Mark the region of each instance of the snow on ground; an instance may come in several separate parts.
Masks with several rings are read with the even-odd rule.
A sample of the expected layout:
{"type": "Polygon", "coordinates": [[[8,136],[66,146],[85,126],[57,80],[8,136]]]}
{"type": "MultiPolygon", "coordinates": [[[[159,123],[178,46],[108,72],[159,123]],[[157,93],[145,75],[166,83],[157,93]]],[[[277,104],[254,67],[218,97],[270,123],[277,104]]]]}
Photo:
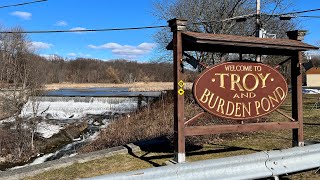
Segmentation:
{"type": "MultiPolygon", "coordinates": [[[[125,99],[123,98],[119,100],[115,98],[111,99],[95,99],[91,98],[90,100],[66,98],[54,99],[40,97],[36,101],[32,102],[30,101],[25,104],[20,115],[21,118],[31,118],[34,114],[43,118],[43,121],[37,124],[36,132],[45,138],[49,138],[58,133],[63,127],[65,123],[83,118],[89,115],[98,115],[102,114],[107,115],[111,115],[127,113],[131,112],[137,109],[138,103],[136,99],[129,98],[125,99]],[[54,119],[55,121],[49,121],[54,119]],[[55,124],[51,123],[55,122],[55,124]]],[[[75,139],[72,143],[66,145],[62,148],[55,152],[44,155],[35,159],[32,163],[22,166],[11,168],[15,169],[23,167],[28,165],[39,164],[51,158],[58,157],[62,153],[63,157],[69,153],[70,157],[76,155],[73,151],[76,147],[82,144],[93,140],[97,138],[99,134],[99,130],[94,132],[87,134],[80,138],[75,139]]],[[[102,123],[99,123],[90,118],[88,123],[96,127],[103,128],[107,127],[109,123],[109,116],[102,120],[102,123]]],[[[15,118],[8,118],[5,122],[13,122],[15,118]]],[[[142,101],[140,105],[147,106],[146,102],[142,101]]]]}
{"type": "Polygon", "coordinates": [[[59,133],[59,132],[63,127],[59,125],[55,125],[47,123],[43,121],[38,124],[37,125],[36,133],[37,132],[42,135],[41,136],[45,138],[49,138],[53,136],[55,134],[59,133]]]}
{"type": "Polygon", "coordinates": [[[31,163],[28,165],[33,165],[40,164],[44,162],[45,162],[46,159],[54,155],[54,153],[48,153],[50,154],[46,154],[42,156],[37,158],[31,163]]]}
{"type": "Polygon", "coordinates": [[[0,121],[0,125],[1,125],[5,123],[11,123],[15,122],[15,118],[14,117],[11,117],[4,119],[0,121]]]}
{"type": "Polygon", "coordinates": [[[303,94],[320,94],[320,90],[318,89],[303,89],[302,92],[303,90],[303,94]]]}

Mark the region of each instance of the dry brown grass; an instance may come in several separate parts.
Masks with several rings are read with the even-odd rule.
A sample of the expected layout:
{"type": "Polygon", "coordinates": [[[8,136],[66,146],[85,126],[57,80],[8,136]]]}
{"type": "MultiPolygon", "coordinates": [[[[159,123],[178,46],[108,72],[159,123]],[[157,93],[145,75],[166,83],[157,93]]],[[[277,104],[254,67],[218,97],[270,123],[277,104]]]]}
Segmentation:
{"type": "Polygon", "coordinates": [[[86,178],[105,174],[109,174],[115,172],[121,172],[130,171],[147,168],[152,167],[152,165],[142,160],[136,158],[127,154],[126,155],[121,154],[110,157],[104,158],[98,160],[90,161],[90,163],[77,163],[65,168],[62,168],[46,172],[33,177],[29,177],[24,179],[31,180],[68,180],[82,178],[86,178]],[[119,167],[122,167],[120,171],[119,167]]]}
{"type": "MultiPolygon", "coordinates": [[[[169,91],[165,97],[138,112],[132,113],[129,117],[125,117],[115,120],[109,124],[107,128],[102,131],[96,140],[82,148],[80,152],[89,152],[126,144],[141,141],[148,140],[162,136],[166,136],[172,140],[173,130],[173,122],[174,112],[172,91],[169,91]]],[[[203,110],[196,104],[192,96],[191,91],[186,91],[185,96],[185,116],[187,120],[193,117],[203,110]]],[[[225,134],[223,135],[212,135],[187,137],[187,143],[190,144],[197,145],[210,142],[213,142],[222,138],[229,138],[231,134],[225,134]]],[[[208,125],[225,123],[227,122],[207,113],[204,117],[199,119],[197,123],[192,123],[192,125],[208,125]]],[[[241,123],[239,122],[229,121],[226,123],[241,123]]]]}
{"type": "Polygon", "coordinates": [[[117,146],[143,140],[146,140],[158,137],[172,134],[173,130],[172,128],[173,124],[173,107],[172,98],[165,98],[140,111],[131,114],[131,117],[125,117],[115,120],[108,125],[108,127],[101,132],[98,139],[81,149],[81,152],[89,152],[111,147],[117,146]]]}
{"type": "MultiPolygon", "coordinates": [[[[134,114],[129,118],[120,119],[120,121],[116,121],[109,126],[102,134],[100,138],[82,151],[89,151],[113,146],[117,144],[124,144],[138,140],[151,138],[157,136],[172,134],[172,127],[173,110],[172,99],[164,99],[165,101],[155,103],[149,109],[145,109],[141,112],[134,114]]],[[[202,149],[187,150],[187,162],[195,161],[239,155],[274,149],[282,149],[291,147],[291,138],[292,134],[291,130],[282,130],[278,131],[265,131],[253,133],[235,133],[227,135],[223,135],[207,138],[203,136],[198,137],[204,141],[202,145],[202,149]]],[[[144,149],[140,152],[135,152],[131,154],[119,155],[91,162],[81,164],[77,164],[64,168],[44,173],[31,179],[68,179],[120,172],[144,168],[162,164],[173,157],[173,148],[163,152],[167,144],[161,144],[157,146],[150,145],[149,149],[144,149]]],[[[320,125],[318,120],[320,109],[311,109],[316,99],[315,95],[306,95],[304,98],[304,107],[305,111],[304,115],[305,125],[305,140],[320,141],[320,135],[319,131],[320,125]]],[[[316,169],[311,171],[290,175],[285,175],[280,178],[287,179],[320,179],[319,174],[315,173],[316,169]]],[[[189,118],[195,113],[199,112],[200,108],[192,102],[192,100],[186,91],[186,117],[189,118]]],[[[273,112],[264,120],[280,121],[284,119],[279,113],[273,112]]],[[[290,115],[290,96],[280,109],[290,115]]],[[[213,119],[214,123],[223,123],[218,119],[213,119]]],[[[195,124],[205,123],[209,123],[204,121],[195,124]]],[[[195,141],[200,144],[202,142],[195,141]]],[[[204,118],[210,118],[209,116],[204,118]]]]}
{"type": "MultiPolygon", "coordinates": [[[[67,83],[49,84],[45,85],[45,90],[55,90],[63,88],[105,88],[109,87],[118,88],[122,88],[127,87],[131,91],[153,91],[172,90],[173,88],[173,83],[171,82],[137,82],[133,83],[118,84],[110,83],[67,83]]],[[[192,89],[192,83],[187,82],[185,86],[185,89],[192,89]]]]}

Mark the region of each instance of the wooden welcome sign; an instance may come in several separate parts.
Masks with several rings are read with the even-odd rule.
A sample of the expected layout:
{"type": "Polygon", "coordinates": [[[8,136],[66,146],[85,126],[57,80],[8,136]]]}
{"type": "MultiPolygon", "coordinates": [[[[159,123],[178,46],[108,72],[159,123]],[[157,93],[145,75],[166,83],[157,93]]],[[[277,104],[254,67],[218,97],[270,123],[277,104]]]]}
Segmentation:
{"type": "Polygon", "coordinates": [[[193,91],[195,99],[202,108],[208,112],[217,116],[235,120],[241,120],[259,117],[267,114],[278,108],[284,101],[286,99],[288,87],[284,78],[278,71],[267,65],[261,63],[243,62],[226,62],[212,67],[206,70],[201,74],[199,76],[194,83],[193,91]]]}
{"type": "Polygon", "coordinates": [[[185,137],[215,134],[278,130],[288,129],[292,131],[292,146],[303,146],[304,142],[303,125],[302,82],[302,71],[301,66],[303,57],[301,52],[319,48],[302,42],[305,31],[291,31],[287,32],[289,39],[276,39],[249,37],[223,34],[212,34],[187,31],[186,25],[188,24],[186,20],[178,19],[173,19],[168,21],[173,35],[172,41],[168,44],[167,49],[173,50],[174,100],[174,146],[175,152],[174,161],[179,162],[185,162],[185,137]],[[193,87],[193,93],[197,102],[206,112],[200,112],[190,118],[186,118],[185,114],[184,93],[184,62],[188,62],[195,67],[199,65],[206,67],[207,65],[189,56],[185,55],[186,52],[233,53],[239,54],[240,58],[244,54],[288,56],[287,59],[278,64],[279,67],[290,61],[291,76],[291,116],[277,108],[283,103],[286,98],[288,89],[287,83],[281,74],[273,68],[267,65],[256,62],[245,62],[241,61],[221,63],[205,70],[196,80],[193,87]],[[207,112],[226,119],[243,120],[241,123],[204,125],[195,125],[192,123],[204,117],[207,112]],[[247,119],[260,117],[265,115],[275,110],[285,118],[276,122],[272,121],[268,122],[246,122],[247,119]]]}

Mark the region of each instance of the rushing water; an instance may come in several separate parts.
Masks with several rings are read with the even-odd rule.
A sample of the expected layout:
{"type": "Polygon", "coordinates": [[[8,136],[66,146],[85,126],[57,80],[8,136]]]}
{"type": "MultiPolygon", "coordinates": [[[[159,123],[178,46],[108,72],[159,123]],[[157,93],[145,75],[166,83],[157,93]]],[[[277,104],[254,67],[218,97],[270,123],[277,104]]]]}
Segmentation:
{"type": "Polygon", "coordinates": [[[20,117],[29,118],[35,114],[47,122],[41,125],[45,127],[38,127],[38,133],[46,138],[50,138],[54,133],[58,133],[63,126],[74,122],[81,121],[85,118],[88,123],[87,133],[79,138],[74,140],[73,142],[64,146],[60,149],[58,151],[49,153],[37,158],[29,164],[38,164],[47,161],[61,158],[62,157],[71,156],[75,154],[77,149],[89,142],[98,135],[100,128],[105,128],[108,124],[110,120],[117,116],[126,114],[136,110],[141,107],[148,105],[162,94],[162,92],[129,92],[127,88],[90,88],[86,89],[64,89],[46,92],[45,96],[31,98],[32,100],[25,104],[20,117]],[[101,122],[97,122],[90,118],[93,116],[100,116],[104,118],[101,122]]]}

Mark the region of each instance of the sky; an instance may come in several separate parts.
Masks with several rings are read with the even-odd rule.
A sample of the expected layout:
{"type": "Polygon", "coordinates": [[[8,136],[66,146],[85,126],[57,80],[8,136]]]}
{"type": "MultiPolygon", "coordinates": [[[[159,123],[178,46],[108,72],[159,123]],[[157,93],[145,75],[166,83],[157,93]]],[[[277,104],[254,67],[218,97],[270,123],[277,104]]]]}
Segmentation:
{"type": "MultiPolygon", "coordinates": [[[[135,27],[150,26],[167,25],[167,21],[158,21],[153,15],[153,8],[152,4],[153,0],[53,0],[49,0],[45,2],[32,4],[23,6],[4,8],[0,8],[0,24],[5,27],[10,27],[21,26],[25,31],[40,30],[60,30],[83,29],[95,29],[114,28],[135,27]]],[[[95,58],[104,60],[117,59],[127,59],[141,61],[147,61],[157,59],[157,45],[153,37],[157,30],[155,29],[148,29],[146,30],[120,31],[96,32],[71,33],[31,34],[28,36],[36,53],[45,56],[50,56],[55,54],[69,59],[73,59],[77,57],[82,57],[95,58]]],[[[315,45],[320,41],[320,18],[299,18],[301,25],[301,29],[309,30],[305,42],[315,45]]],[[[320,8],[320,1],[314,0],[297,0],[294,10],[303,10],[320,8]]],[[[32,1],[34,0],[0,0],[0,6],[32,1]]],[[[316,12],[302,15],[316,15],[320,16],[320,11],[316,12]]]]}

